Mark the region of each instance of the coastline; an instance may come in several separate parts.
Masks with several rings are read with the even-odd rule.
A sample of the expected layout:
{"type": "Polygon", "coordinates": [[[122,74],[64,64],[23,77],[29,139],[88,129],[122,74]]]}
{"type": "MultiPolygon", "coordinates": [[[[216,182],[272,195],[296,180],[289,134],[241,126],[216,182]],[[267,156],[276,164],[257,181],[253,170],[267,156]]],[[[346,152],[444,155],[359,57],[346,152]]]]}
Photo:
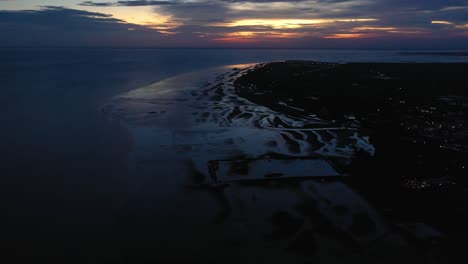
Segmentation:
{"type": "MultiPolygon", "coordinates": [[[[448,177],[432,177],[439,172],[433,166],[443,166],[455,156],[445,153],[460,151],[443,149],[444,153],[431,154],[433,143],[401,142],[399,114],[411,122],[422,117],[429,118],[437,112],[426,113],[426,104],[436,97],[443,110],[446,103],[451,104],[452,97],[441,98],[432,92],[421,98],[414,97],[410,91],[395,95],[400,89],[391,89],[402,80],[394,81],[391,75],[375,70],[360,74],[358,69],[368,69],[377,64],[360,63],[351,65],[352,73],[340,72],[351,78],[351,86],[339,86],[347,79],[340,78],[333,88],[325,98],[315,92],[287,89],[288,98],[282,94],[282,84],[276,87],[257,85],[256,81],[295,83],[286,78],[301,72],[301,67],[312,67],[315,73],[332,69],[346,64],[289,61],[296,65],[292,74],[279,67],[280,75],[269,65],[284,66],[281,62],[243,66],[230,66],[181,75],[116,97],[105,111],[128,124],[135,140],[135,147],[131,156],[133,170],[142,179],[139,189],[148,192],[160,192],[163,197],[184,201],[181,214],[194,219],[198,223],[207,217],[207,212],[185,199],[201,200],[204,205],[222,212],[214,217],[229,238],[231,230],[229,225],[246,223],[238,214],[249,216],[248,222],[258,228],[242,235],[241,241],[256,241],[259,249],[269,244],[256,239],[267,233],[274,232],[279,196],[284,197],[282,217],[315,222],[306,215],[313,212],[343,237],[337,238],[326,232],[321,234],[348,249],[347,238],[355,242],[365,253],[366,258],[372,259],[373,250],[368,250],[369,243],[375,243],[377,238],[389,233],[389,237],[378,241],[378,254],[388,254],[397,248],[403,258],[414,257],[413,248],[429,239],[441,239],[439,231],[450,237],[442,254],[447,254],[457,247],[453,242],[458,233],[450,231],[464,229],[460,224],[455,228],[450,218],[465,219],[465,215],[459,213],[463,207],[447,211],[447,205],[454,206],[453,195],[459,197],[464,191],[464,182],[452,180],[462,175],[455,171],[448,177]],[[377,92],[369,94],[370,84],[357,95],[347,91],[340,101],[337,94],[346,87],[356,88],[354,77],[362,83],[383,84],[377,92]],[[318,172],[317,176],[307,177],[289,174],[295,170],[283,169],[290,160],[295,167],[318,172]],[[303,203],[319,203],[302,214],[295,211],[295,201],[308,197],[303,203]],[[314,104],[304,110],[304,99],[308,99],[326,110],[314,112],[314,104]],[[397,101],[377,110],[375,106],[388,101],[390,95],[397,101]],[[178,191],[177,186],[186,186],[199,192],[178,191]],[[419,150],[423,144],[426,156],[422,165],[419,150]],[[213,194],[221,204],[213,203],[213,197],[205,197],[204,193],[213,194]],[[198,210],[206,212],[196,218],[190,213],[198,210]],[[324,168],[329,178],[320,177],[320,168],[324,168]],[[164,176],[158,180],[152,176],[155,171],[164,176]],[[337,192],[346,194],[344,200],[333,194],[337,192]],[[439,218],[440,211],[449,216],[447,220],[439,218]],[[343,213],[332,212],[336,208],[347,208],[343,213]],[[424,111],[412,112],[421,103],[424,111]],[[422,227],[428,229],[422,234],[417,234],[422,227]],[[243,207],[238,207],[236,201],[242,201],[243,207]],[[419,169],[425,166],[424,175],[419,169]],[[433,157],[440,157],[435,163],[433,157]]],[[[287,224],[282,228],[293,228],[295,234],[312,243],[323,243],[287,224]]],[[[401,66],[414,67],[432,67],[424,64],[379,64],[395,70],[401,66]]],[[[328,84],[337,76],[333,73],[317,83],[328,84]]],[[[302,243],[286,239],[295,250],[302,247],[302,243]]],[[[438,245],[427,246],[423,250],[441,250],[438,245]]],[[[214,246],[221,253],[231,250],[214,246]]],[[[418,79],[410,79],[411,83],[419,83],[418,79]]],[[[410,134],[416,138],[425,135],[410,134]]],[[[300,79],[297,84],[308,83],[300,79]]],[[[465,157],[462,151],[459,158],[465,157]]]]}
{"type": "MultiPolygon", "coordinates": [[[[249,159],[271,151],[283,153],[269,156],[279,165],[299,156],[306,156],[300,166],[316,166],[339,159],[346,160],[353,146],[369,147],[365,138],[369,133],[361,129],[358,136],[362,141],[346,139],[355,136],[351,131],[334,142],[336,131],[321,128],[322,121],[310,115],[306,125],[268,108],[252,104],[247,108],[227,96],[219,95],[217,89],[205,91],[231,78],[215,79],[230,69],[205,77],[200,76],[199,82],[175,82],[168,88],[194,90],[200,96],[191,96],[190,92],[180,100],[154,102],[170,104],[172,112],[160,113],[164,104],[145,104],[145,99],[121,106],[129,111],[129,120],[116,118],[115,122],[107,122],[99,107],[111,97],[157,81],[164,82],[173,75],[176,80],[183,73],[207,68],[241,63],[298,59],[340,63],[350,61],[423,62],[467,62],[466,57],[446,56],[400,56],[394,51],[332,50],[225,50],[83,49],[77,48],[30,49],[1,49],[1,78],[6,92],[0,100],[4,110],[0,114],[6,122],[2,131],[3,169],[2,199],[6,214],[3,220],[4,240],[11,242],[7,247],[15,258],[26,261],[44,259],[68,262],[71,255],[77,261],[120,262],[138,257],[142,262],[190,262],[197,259],[206,263],[232,262],[237,263],[256,256],[256,261],[302,263],[319,262],[333,254],[338,262],[362,262],[370,254],[360,255],[343,231],[333,233],[331,217],[317,211],[313,201],[327,197],[327,193],[311,196],[310,185],[299,186],[300,178],[280,180],[277,174],[271,174],[265,187],[264,180],[233,183],[215,189],[208,178],[202,178],[198,167],[206,167],[205,161],[196,166],[193,161],[205,157],[229,156],[230,160],[249,159]],[[230,122],[214,130],[210,121],[215,116],[225,116],[230,122]],[[328,153],[339,157],[329,158],[313,153],[322,148],[328,153]],[[298,225],[307,222],[305,231],[293,237],[298,225]],[[181,129],[167,129],[165,119],[181,129]],[[206,108],[214,103],[221,104],[216,111],[206,108]],[[321,130],[302,130],[296,127],[304,126],[321,130]],[[193,111],[182,112],[190,106],[198,107],[193,111]],[[258,115],[266,112],[270,114],[261,120],[258,115]],[[300,241],[287,248],[288,241],[300,241]],[[239,257],[225,260],[226,255],[239,257]],[[275,126],[281,123],[289,128],[275,126]],[[212,97],[220,101],[207,101],[212,97]],[[207,239],[200,244],[200,237],[207,239]],[[210,86],[202,87],[208,81],[210,86]]],[[[356,192],[357,177],[339,176],[327,172],[328,185],[317,185],[318,189],[334,186],[337,193],[346,192],[348,201],[369,200],[367,192],[356,192]]],[[[450,205],[441,200],[435,207],[446,207],[449,217],[463,200],[463,193],[454,193],[450,205]]],[[[455,218],[452,233],[467,234],[462,228],[464,218],[455,218]]],[[[352,205],[337,201],[329,187],[330,198],[339,212],[352,205]]],[[[391,221],[394,214],[379,202],[378,212],[391,221]]],[[[454,258],[464,252],[461,244],[450,249],[454,258]]],[[[407,233],[421,232],[421,225],[410,227],[404,224],[407,233]]],[[[363,180],[380,182],[380,174],[363,180]]],[[[389,204],[400,194],[388,195],[389,204]]],[[[243,163],[236,165],[237,172],[243,172],[243,163]]],[[[407,205],[410,214],[420,209],[407,205]]],[[[269,157],[263,156],[258,159],[260,165],[269,157]]],[[[425,196],[416,195],[424,206],[425,196]]],[[[428,181],[428,185],[436,185],[438,181],[428,181]]],[[[429,215],[418,219],[436,219],[429,215]]],[[[391,256],[398,251],[385,250],[391,256]]],[[[423,188],[414,193],[426,193],[423,188]]],[[[366,208],[362,202],[357,208],[366,208]]],[[[244,103],[248,100],[235,97],[244,103]]],[[[374,258],[373,264],[382,260],[374,258]]]]}

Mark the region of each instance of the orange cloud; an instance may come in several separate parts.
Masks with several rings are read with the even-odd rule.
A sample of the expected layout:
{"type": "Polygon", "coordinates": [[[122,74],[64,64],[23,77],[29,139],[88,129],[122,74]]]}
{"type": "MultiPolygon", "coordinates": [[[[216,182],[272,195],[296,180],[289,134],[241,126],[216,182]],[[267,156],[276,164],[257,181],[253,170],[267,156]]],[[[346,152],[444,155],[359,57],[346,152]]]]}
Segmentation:
{"type": "Polygon", "coordinates": [[[430,24],[439,24],[452,25],[455,23],[447,21],[439,20],[434,20],[430,22],[432,23],[430,24]]]}
{"type": "Polygon", "coordinates": [[[274,29],[296,29],[305,27],[310,26],[323,24],[342,23],[370,22],[376,21],[379,19],[371,18],[350,18],[348,19],[242,19],[230,22],[224,23],[214,23],[209,25],[212,26],[230,27],[251,26],[257,26],[270,27],[274,29]]]}
{"type": "Polygon", "coordinates": [[[241,31],[237,32],[233,32],[221,34],[218,38],[213,39],[217,41],[230,42],[256,42],[264,40],[287,39],[297,38],[299,37],[303,37],[307,34],[302,33],[284,32],[262,31],[241,31]]]}
{"type": "Polygon", "coordinates": [[[323,38],[330,39],[355,39],[360,38],[372,36],[370,34],[352,33],[339,33],[337,34],[331,34],[323,37],[323,38]]]}

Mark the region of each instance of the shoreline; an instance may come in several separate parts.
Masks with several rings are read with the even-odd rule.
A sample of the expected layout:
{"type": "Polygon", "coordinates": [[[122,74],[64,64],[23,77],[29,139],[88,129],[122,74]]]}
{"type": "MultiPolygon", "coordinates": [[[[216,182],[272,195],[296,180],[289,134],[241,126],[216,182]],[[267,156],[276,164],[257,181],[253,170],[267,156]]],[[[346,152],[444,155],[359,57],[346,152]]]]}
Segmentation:
{"type": "MultiPolygon", "coordinates": [[[[401,139],[412,136],[418,138],[428,136],[416,133],[421,127],[404,134],[400,133],[400,117],[413,124],[425,127],[417,121],[421,117],[434,119],[434,113],[447,110],[447,114],[459,113],[443,107],[453,102],[451,97],[436,97],[441,107],[426,113],[426,104],[432,102],[433,93],[418,99],[409,90],[395,96],[393,85],[402,83],[381,71],[370,70],[368,63],[343,64],[291,61],[213,68],[176,76],[116,97],[106,110],[107,114],[126,123],[135,141],[130,161],[133,175],[138,175],[140,193],[155,193],[164,198],[178,200],[178,211],[170,216],[179,221],[179,214],[195,222],[184,225],[184,230],[194,230],[203,224],[206,234],[215,241],[238,235],[239,241],[254,242],[258,252],[286,246],[292,250],[284,252],[284,256],[307,260],[306,255],[327,254],[327,247],[310,250],[304,245],[333,241],[340,250],[360,249],[364,258],[374,261],[373,254],[394,254],[395,250],[405,259],[417,257],[420,252],[437,251],[444,258],[459,247],[455,242],[464,231],[463,221],[468,221],[463,202],[457,204],[453,198],[463,198],[465,183],[460,170],[453,170],[460,163],[450,164],[451,160],[463,160],[465,153],[455,149],[432,149],[439,137],[426,144],[401,139]],[[317,83],[329,84],[337,79],[337,84],[324,88],[325,98],[315,91],[310,95],[311,82],[303,81],[304,67],[317,83]],[[346,96],[338,94],[347,87],[357,89],[354,78],[367,85],[357,95],[346,91],[346,96]],[[451,166],[450,177],[433,177],[445,166],[451,166]],[[245,226],[245,233],[240,234],[231,228],[233,224],[245,226]],[[300,227],[308,222],[317,228],[306,232],[300,227]],[[385,84],[369,96],[373,84],[385,84]],[[223,235],[216,234],[210,221],[217,223],[216,228],[223,231],[223,235]],[[373,108],[381,102],[388,102],[378,111],[373,108]],[[282,82],[290,85],[284,94],[282,82]],[[389,94],[397,101],[388,104],[389,94]],[[350,86],[340,86],[348,80],[352,81],[350,86]],[[284,69],[286,64],[293,64],[293,69],[284,69]],[[414,112],[419,103],[425,106],[414,112]],[[289,230],[285,236],[277,234],[289,230]],[[294,83],[289,77],[299,78],[294,83]],[[378,249],[369,249],[374,243],[378,249]],[[314,111],[318,104],[320,112],[314,111]],[[317,74],[328,82],[321,81],[317,74]]],[[[177,238],[166,246],[189,250],[198,237],[187,237],[182,244],[177,238]]],[[[209,246],[221,255],[231,252],[233,248],[216,244],[209,246]]],[[[176,224],[163,227],[170,233],[181,228],[176,224]]],[[[249,247],[241,245],[235,252],[249,252],[249,247]]],[[[395,71],[403,65],[384,64],[395,71]]],[[[432,67],[420,64],[406,64],[406,67],[432,67]]],[[[449,126],[453,117],[445,118],[444,127],[449,126]]],[[[155,205],[154,211],[164,210],[165,205],[155,205]]],[[[134,226],[134,232],[144,231],[134,226]]],[[[150,250],[140,241],[140,247],[150,250]]],[[[160,232],[156,224],[153,232],[160,232]]],[[[409,83],[420,83],[415,78],[409,83]]],[[[272,263],[277,254],[271,254],[272,263]]]]}

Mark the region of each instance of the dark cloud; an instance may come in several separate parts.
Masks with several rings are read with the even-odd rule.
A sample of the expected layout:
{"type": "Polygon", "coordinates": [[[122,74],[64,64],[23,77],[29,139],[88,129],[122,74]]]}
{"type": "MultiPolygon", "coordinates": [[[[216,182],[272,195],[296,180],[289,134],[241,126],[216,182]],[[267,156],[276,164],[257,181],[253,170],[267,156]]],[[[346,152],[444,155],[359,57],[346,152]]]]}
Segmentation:
{"type": "MultiPolygon", "coordinates": [[[[85,1],[78,5],[87,6],[153,6],[173,4],[193,4],[197,2],[187,2],[176,0],[167,1],[161,0],[162,1],[154,0],[130,0],[128,1],[102,2],[85,1]]],[[[310,0],[252,0],[248,1],[242,0],[225,0],[211,1],[208,0],[204,1],[199,1],[198,3],[216,2],[235,3],[249,2],[252,3],[262,3],[283,2],[304,2],[310,0]]],[[[353,0],[319,0],[316,2],[342,2],[351,1],[353,0]]]]}
{"type": "Polygon", "coordinates": [[[218,1],[202,1],[198,2],[182,3],[176,5],[160,6],[158,10],[170,15],[189,21],[206,21],[210,19],[222,20],[227,21],[244,18],[249,19],[266,18],[299,19],[337,18],[344,17],[368,17],[374,15],[360,11],[362,0],[301,0],[297,1],[277,0],[253,0],[249,1],[227,0],[220,0],[218,1]],[[239,6],[243,5],[246,6],[250,5],[252,8],[245,8],[231,9],[230,3],[239,6]]]}
{"type": "Polygon", "coordinates": [[[0,46],[108,46],[128,46],[138,44],[143,46],[148,45],[157,46],[162,44],[163,40],[160,33],[154,30],[148,29],[137,25],[129,24],[105,14],[51,6],[46,6],[39,10],[29,11],[0,11],[0,29],[1,35],[0,42],[0,46]]]}
{"type": "Polygon", "coordinates": [[[85,1],[78,5],[87,6],[98,6],[96,7],[103,6],[148,6],[169,5],[176,4],[179,2],[173,1],[161,1],[141,0],[137,0],[133,1],[125,1],[107,2],[103,2],[85,1]]]}
{"type": "Polygon", "coordinates": [[[468,36],[468,29],[449,25],[440,25],[430,24],[434,20],[445,20],[453,22],[457,25],[463,25],[468,22],[468,3],[464,0],[416,0],[412,1],[402,0],[381,0],[377,1],[349,0],[325,0],[295,1],[261,0],[251,1],[224,0],[218,1],[202,2],[159,7],[158,9],[182,19],[188,23],[177,30],[183,34],[195,32],[215,39],[227,34],[238,32],[258,32],[260,37],[263,32],[286,33],[296,33],[305,37],[281,40],[284,46],[305,47],[311,43],[331,44],[330,48],[335,47],[355,47],[361,45],[365,47],[398,48],[409,47],[434,48],[463,47],[468,48],[468,44],[463,44],[468,36]],[[331,23],[324,25],[313,25],[296,28],[280,29],[264,25],[228,27],[214,25],[206,26],[211,19],[221,22],[227,22],[242,19],[261,19],[259,18],[304,19],[376,18],[376,20],[363,23],[331,23]],[[331,39],[323,40],[323,36],[349,33],[362,33],[368,36],[361,39],[331,39]],[[253,7],[252,8],[228,9],[228,3],[253,7]],[[287,2],[293,2],[290,6],[287,2]]]}
{"type": "MultiPolygon", "coordinates": [[[[247,1],[243,0],[209,0],[194,2],[187,2],[180,0],[159,0],[130,0],[128,1],[102,2],[86,1],[78,4],[84,6],[95,6],[99,7],[106,6],[149,6],[172,5],[202,5],[213,4],[218,2],[218,4],[227,3],[274,3],[287,2],[292,3],[303,2],[307,2],[311,0],[251,0],[247,1]]],[[[316,0],[315,3],[336,3],[351,2],[356,0],[316,0]]]]}
{"type": "MultiPolygon", "coordinates": [[[[386,47],[392,43],[398,48],[419,43],[423,45],[436,44],[444,48],[453,47],[460,48],[461,39],[467,40],[468,34],[468,3],[464,0],[336,0],[252,0],[248,1],[232,0],[203,0],[187,2],[183,0],[151,1],[134,0],[136,1],[82,2],[86,6],[120,6],[124,8],[128,6],[154,6],[155,16],[159,14],[172,18],[166,25],[177,25],[177,29],[168,27],[167,31],[178,32],[174,35],[162,35],[155,30],[141,26],[129,24],[104,14],[57,7],[48,7],[35,11],[0,11],[0,30],[2,34],[0,45],[13,45],[17,43],[31,45],[37,44],[78,45],[159,46],[216,46],[229,45],[216,40],[240,32],[254,32],[259,37],[255,47],[268,46],[269,40],[284,47],[307,47],[313,43],[330,44],[330,48],[336,47],[349,48],[358,43],[379,47],[386,47]],[[232,26],[229,22],[245,19],[326,19],[375,18],[376,20],[361,22],[343,22],[303,25],[298,27],[284,28],[263,24],[232,26]],[[362,40],[322,39],[326,35],[356,33],[368,34],[362,40]],[[267,37],[282,33],[291,34],[292,38],[277,40],[267,37]],[[442,20],[452,22],[443,24],[430,24],[434,20],[442,20]]],[[[244,45],[238,43],[230,45],[244,45]]]]}
{"type": "Polygon", "coordinates": [[[197,25],[202,24],[211,23],[217,21],[224,21],[225,19],[229,19],[233,17],[232,14],[228,14],[229,10],[225,3],[218,1],[211,1],[213,2],[186,3],[177,5],[173,5],[161,6],[160,9],[163,12],[171,15],[182,20],[187,24],[197,25]]]}
{"type": "Polygon", "coordinates": [[[138,1],[119,1],[118,0],[117,5],[124,6],[143,6],[160,5],[166,5],[177,4],[177,2],[173,1],[149,1],[142,0],[138,1]]]}
{"type": "Polygon", "coordinates": [[[380,20],[378,24],[387,26],[402,27],[415,27],[426,30],[432,29],[431,22],[433,20],[446,20],[458,23],[468,22],[468,9],[464,9],[463,7],[468,8],[468,2],[465,0],[416,0],[409,1],[403,0],[380,0],[378,1],[374,1],[360,7],[359,10],[351,10],[357,14],[368,14],[377,18],[380,20]]]}
{"type": "MultiPolygon", "coordinates": [[[[310,0],[252,0],[248,1],[242,0],[220,0],[221,2],[234,3],[244,3],[248,2],[251,3],[265,3],[282,2],[292,2],[290,3],[299,2],[305,2],[310,0]]],[[[349,1],[347,0],[342,0],[345,1],[349,1]]]]}
{"type": "Polygon", "coordinates": [[[468,5],[467,0],[413,0],[409,1],[405,0],[375,0],[372,5],[383,8],[393,8],[407,10],[438,10],[445,7],[450,6],[464,6],[468,5]]]}
{"type": "Polygon", "coordinates": [[[110,6],[114,5],[114,3],[104,2],[96,2],[90,1],[86,1],[81,3],[78,5],[87,6],[95,6],[99,7],[106,6],[110,6]]]}
{"type": "Polygon", "coordinates": [[[80,4],[87,6],[158,6],[168,14],[189,21],[207,21],[211,19],[219,20],[220,16],[224,16],[224,20],[240,18],[295,18],[360,17],[377,17],[386,22],[398,24],[410,23],[406,26],[420,26],[423,21],[427,22],[432,17],[450,17],[460,22],[467,21],[468,10],[459,7],[468,7],[468,2],[464,0],[370,0],[259,0],[203,0],[187,2],[182,0],[134,0],[130,1],[98,2],[87,1],[80,4]],[[229,4],[257,4],[262,5],[259,9],[244,10],[228,10],[229,4]],[[277,3],[297,3],[297,8],[282,8],[281,6],[274,8],[277,3]]]}

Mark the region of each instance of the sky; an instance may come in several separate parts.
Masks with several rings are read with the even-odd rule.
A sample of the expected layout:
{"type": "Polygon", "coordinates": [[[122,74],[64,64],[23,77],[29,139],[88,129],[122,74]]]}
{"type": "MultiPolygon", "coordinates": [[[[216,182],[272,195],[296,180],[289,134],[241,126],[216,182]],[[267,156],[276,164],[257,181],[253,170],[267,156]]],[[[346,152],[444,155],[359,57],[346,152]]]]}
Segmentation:
{"type": "Polygon", "coordinates": [[[251,0],[247,1],[233,0],[105,0],[96,1],[74,0],[0,0],[0,46],[80,46],[93,47],[97,46],[114,47],[228,47],[251,48],[321,48],[325,49],[346,48],[404,49],[409,48],[432,49],[468,49],[468,0],[251,0]]]}

